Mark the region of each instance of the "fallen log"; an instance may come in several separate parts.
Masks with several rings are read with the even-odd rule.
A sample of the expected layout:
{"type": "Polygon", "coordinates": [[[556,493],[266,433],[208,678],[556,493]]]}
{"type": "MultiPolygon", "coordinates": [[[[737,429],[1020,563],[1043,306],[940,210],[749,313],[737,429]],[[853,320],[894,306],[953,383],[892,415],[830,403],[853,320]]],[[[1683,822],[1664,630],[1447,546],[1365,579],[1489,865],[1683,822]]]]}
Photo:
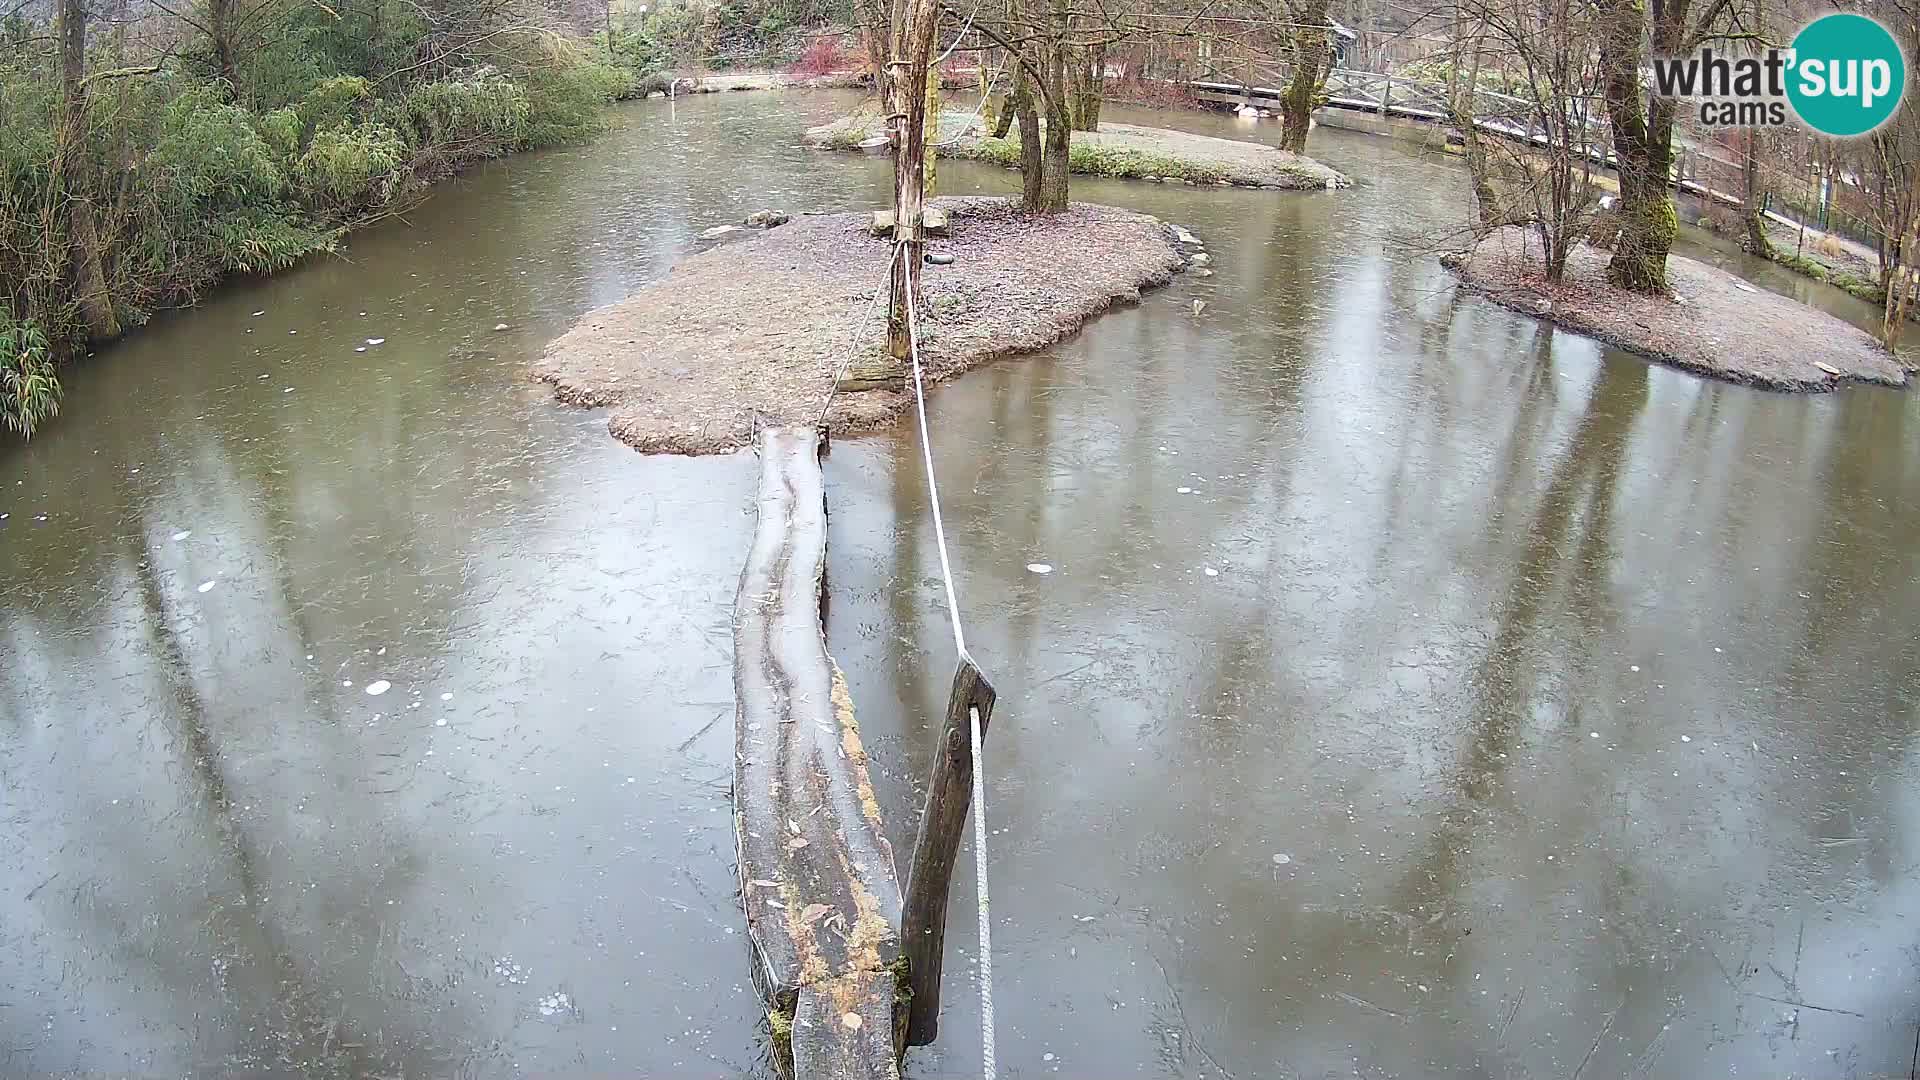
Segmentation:
{"type": "Polygon", "coordinates": [[[757,528],[737,595],[734,619],[736,714],[735,823],[741,897],[746,916],[755,985],[766,1005],[779,1069],[794,1080],[896,1080],[906,1030],[900,943],[901,894],[845,681],[826,649],[821,623],[826,535],[821,433],[805,428],[769,428],[756,437],[761,464],[757,528]]]}

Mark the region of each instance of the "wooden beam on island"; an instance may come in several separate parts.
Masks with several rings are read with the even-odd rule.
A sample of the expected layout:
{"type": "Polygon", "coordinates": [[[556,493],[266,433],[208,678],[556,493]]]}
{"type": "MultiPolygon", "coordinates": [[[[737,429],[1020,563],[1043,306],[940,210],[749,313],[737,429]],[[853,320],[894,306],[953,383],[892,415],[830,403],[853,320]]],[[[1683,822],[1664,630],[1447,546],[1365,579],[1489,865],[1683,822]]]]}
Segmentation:
{"type": "Polygon", "coordinates": [[[752,956],[754,981],[767,1009],[779,1069],[794,1080],[897,1080],[905,1030],[899,1000],[901,894],[845,680],[827,652],[821,621],[826,541],[826,503],[820,459],[825,440],[812,428],[769,428],[757,434],[761,467],[757,529],[739,587],[734,617],[736,714],[735,822],[740,886],[752,956]]]}

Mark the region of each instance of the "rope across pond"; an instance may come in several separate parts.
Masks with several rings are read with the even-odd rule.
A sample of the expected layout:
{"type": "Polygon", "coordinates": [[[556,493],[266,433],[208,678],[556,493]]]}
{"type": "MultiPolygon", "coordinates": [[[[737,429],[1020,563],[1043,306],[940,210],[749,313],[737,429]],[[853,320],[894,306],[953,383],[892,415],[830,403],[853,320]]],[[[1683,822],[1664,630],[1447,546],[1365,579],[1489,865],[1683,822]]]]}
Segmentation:
{"type": "MultiPolygon", "coordinates": [[[[987,868],[982,722],[979,708],[968,706],[970,745],[972,757],[972,817],[976,873],[979,946],[979,986],[982,1026],[983,1076],[989,1080],[997,1077],[992,981],[989,890],[987,868]]],[[[906,289],[908,349],[932,518],[955,647],[961,663],[970,666],[945,534],[927,418],[923,368],[920,356],[915,289],[906,289]]],[[[907,244],[896,242],[894,259],[906,258],[907,244]]]]}

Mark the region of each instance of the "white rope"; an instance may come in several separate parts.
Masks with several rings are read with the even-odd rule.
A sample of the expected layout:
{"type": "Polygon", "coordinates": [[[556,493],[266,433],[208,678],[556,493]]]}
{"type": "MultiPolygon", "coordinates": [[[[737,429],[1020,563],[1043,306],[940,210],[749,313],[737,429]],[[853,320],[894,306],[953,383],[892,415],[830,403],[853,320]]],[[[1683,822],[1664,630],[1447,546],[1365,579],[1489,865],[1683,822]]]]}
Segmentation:
{"type": "MultiPolygon", "coordinates": [[[[967,653],[944,531],[941,508],[934,471],[924,393],[924,385],[917,338],[917,316],[911,270],[907,268],[908,284],[906,291],[909,350],[916,397],[918,422],[922,440],[923,460],[927,476],[933,521],[956,650],[964,658],[967,653]]],[[[897,256],[904,260],[907,246],[904,240],[897,245],[897,256]]],[[[896,223],[896,231],[905,224],[896,223]]]]}
{"type": "Polygon", "coordinates": [[[982,0],[976,0],[974,7],[968,16],[960,32],[949,46],[931,66],[936,69],[946,61],[971,32],[974,21],[982,6],[982,0]]]}
{"type": "MultiPolygon", "coordinates": [[[[983,742],[979,709],[970,705],[970,745],[973,764],[972,801],[977,894],[983,1065],[984,1080],[996,1080],[997,1073],[992,985],[989,894],[987,868],[983,742]]],[[[962,662],[969,662],[947,548],[931,450],[917,332],[917,312],[912,277],[909,272],[906,291],[909,357],[913,375],[918,419],[933,520],[956,649],[962,662]]],[[[903,240],[896,245],[896,256],[904,260],[908,245],[903,240]]]]}
{"type": "Polygon", "coordinates": [[[996,1080],[995,1028],[992,1001],[992,979],[986,842],[984,772],[982,764],[982,735],[978,709],[970,706],[971,728],[971,747],[974,761],[973,778],[973,797],[978,919],[980,988],[982,1021],[983,1074],[986,1080],[996,1080]]]}
{"type": "Polygon", "coordinates": [[[973,113],[951,138],[933,143],[934,148],[951,146],[964,139],[974,123],[978,121],[990,99],[992,93],[1005,69],[1004,62],[990,78],[973,113]]]}

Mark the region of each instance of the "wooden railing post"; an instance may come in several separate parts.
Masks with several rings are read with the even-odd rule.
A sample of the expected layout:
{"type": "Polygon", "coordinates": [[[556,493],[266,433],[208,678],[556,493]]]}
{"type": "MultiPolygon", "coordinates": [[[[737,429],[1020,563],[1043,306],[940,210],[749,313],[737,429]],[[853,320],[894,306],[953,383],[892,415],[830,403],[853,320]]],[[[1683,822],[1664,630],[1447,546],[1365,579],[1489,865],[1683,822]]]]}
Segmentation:
{"type": "Polygon", "coordinates": [[[978,710],[983,741],[996,697],[994,688],[964,652],[954,676],[947,710],[933,758],[924,813],[919,824],[903,909],[902,954],[907,958],[910,996],[906,1041],[908,1045],[929,1045],[937,1035],[946,912],[951,878],[968,815],[975,764],[972,756],[970,710],[978,710]]]}

